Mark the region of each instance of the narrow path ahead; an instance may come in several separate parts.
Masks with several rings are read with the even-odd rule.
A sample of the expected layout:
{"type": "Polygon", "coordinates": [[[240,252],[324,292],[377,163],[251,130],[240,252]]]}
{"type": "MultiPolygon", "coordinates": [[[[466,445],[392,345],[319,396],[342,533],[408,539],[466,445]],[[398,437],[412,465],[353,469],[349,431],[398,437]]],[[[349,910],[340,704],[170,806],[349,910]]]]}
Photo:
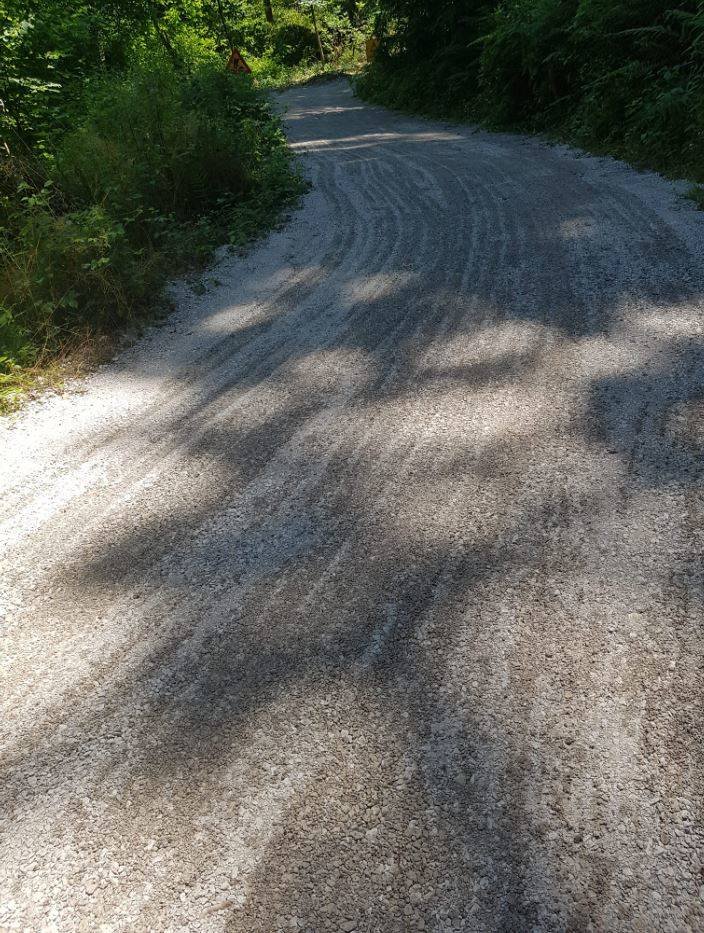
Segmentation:
{"type": "Polygon", "coordinates": [[[43,402],[0,429],[1,652],[0,928],[8,930],[191,931],[669,931],[704,930],[703,719],[704,219],[664,181],[536,142],[401,117],[361,104],[341,82],[288,92],[287,128],[315,187],[289,225],[243,258],[223,258],[207,295],[181,288],[175,317],[84,384],[84,393],[43,402]]]}

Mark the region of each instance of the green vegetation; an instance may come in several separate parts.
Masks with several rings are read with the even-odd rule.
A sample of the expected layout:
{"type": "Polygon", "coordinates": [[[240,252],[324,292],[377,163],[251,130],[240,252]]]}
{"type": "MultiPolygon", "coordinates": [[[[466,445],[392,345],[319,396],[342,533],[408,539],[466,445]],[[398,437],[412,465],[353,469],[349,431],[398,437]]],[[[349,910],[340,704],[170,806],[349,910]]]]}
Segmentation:
{"type": "Polygon", "coordinates": [[[0,0],[0,409],[11,408],[39,373],[42,379],[56,370],[56,360],[80,348],[93,348],[153,310],[166,277],[204,262],[218,243],[240,244],[271,226],[303,188],[262,88],[350,62],[362,47],[360,7],[352,0],[317,2],[315,23],[305,2],[257,0],[0,0]],[[252,66],[253,76],[233,75],[223,67],[234,44],[252,66]]]}
{"type": "Polygon", "coordinates": [[[433,5],[415,0],[381,0],[377,27],[383,37],[381,53],[357,84],[363,96],[398,108],[479,121],[493,128],[510,128],[544,132],[672,174],[704,182],[704,2],[697,0],[499,0],[439,0],[433,5]]]}
{"type": "Polygon", "coordinates": [[[248,51],[247,59],[260,86],[279,87],[302,81],[321,74],[356,70],[361,64],[365,38],[368,33],[367,20],[362,3],[329,1],[327,2],[299,3],[290,8],[277,9],[274,22],[262,37],[263,42],[247,44],[247,36],[243,33],[235,36],[236,42],[248,51]],[[318,30],[317,36],[310,13],[317,9],[315,22],[318,30]]]}

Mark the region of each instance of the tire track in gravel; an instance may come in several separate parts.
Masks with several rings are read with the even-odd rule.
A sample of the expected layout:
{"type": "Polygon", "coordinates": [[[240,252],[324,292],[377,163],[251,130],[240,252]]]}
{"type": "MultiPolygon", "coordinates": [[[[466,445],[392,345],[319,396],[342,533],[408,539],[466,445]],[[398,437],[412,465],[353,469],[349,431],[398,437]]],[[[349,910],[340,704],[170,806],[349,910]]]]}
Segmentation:
{"type": "MultiPolygon", "coordinates": [[[[199,365],[197,376],[189,376],[169,386],[153,403],[157,408],[168,397],[172,407],[179,397],[187,403],[189,415],[208,415],[208,405],[221,400],[222,393],[233,385],[246,385],[249,380],[255,385],[275,371],[277,365],[287,361],[287,335],[279,336],[271,329],[284,312],[306,308],[306,300],[319,291],[326,267],[339,267],[344,257],[354,255],[352,248],[358,226],[350,223],[344,230],[342,239],[317,262],[318,271],[305,282],[287,286],[258,310],[260,320],[253,332],[225,337],[209,348],[203,358],[207,365],[199,365]],[[247,360],[246,351],[256,344],[256,352],[249,362],[255,364],[251,375],[246,368],[228,383],[216,379],[214,388],[205,395],[200,392],[200,408],[193,409],[194,388],[199,388],[208,376],[217,377],[220,371],[231,372],[240,354],[247,360]],[[262,342],[262,336],[268,336],[272,343],[262,342]],[[262,357],[262,345],[267,346],[267,353],[262,357]],[[278,358],[273,354],[278,350],[280,354],[278,358]],[[179,390],[174,396],[174,386],[179,390]]],[[[110,446],[119,451],[124,439],[124,428],[108,436],[102,436],[91,441],[90,450],[98,450],[101,459],[110,454],[110,446]]],[[[339,213],[352,210],[352,202],[334,193],[336,187],[323,177],[319,182],[324,195],[330,200],[333,210],[339,213]]],[[[159,451],[153,443],[144,443],[133,452],[144,456],[136,464],[137,468],[147,462],[152,464],[159,451]]],[[[174,450],[174,442],[167,430],[162,449],[168,454],[174,450]]],[[[306,325],[313,331],[318,318],[306,318],[306,325]]],[[[2,527],[6,541],[11,529],[2,527]]],[[[320,317],[326,313],[326,305],[322,304],[320,317]]],[[[8,497],[14,491],[10,488],[4,491],[8,497]]]]}
{"type": "Polygon", "coordinates": [[[3,703],[0,868],[0,927],[62,930],[363,931],[683,930],[701,927],[702,763],[697,733],[702,711],[701,511],[703,482],[701,217],[678,204],[672,186],[613,163],[512,136],[483,134],[395,115],[354,102],[344,83],[288,91],[287,130],[313,181],[313,190],[290,224],[244,258],[224,259],[215,274],[223,283],[198,300],[181,288],[182,307],[169,322],[86,383],[85,395],[49,400],[1,431],[12,450],[0,482],[6,550],[0,561],[3,703]]]}
{"type": "MultiPolygon", "coordinates": [[[[165,426],[163,433],[168,439],[161,449],[153,444],[147,447],[144,455],[123,479],[122,486],[128,495],[132,495],[136,484],[148,482],[151,487],[168,468],[171,476],[184,446],[192,457],[195,447],[194,432],[199,444],[207,446],[207,434],[217,432],[217,425],[233,415],[233,406],[222,411],[222,400],[230,389],[235,386],[239,389],[258,385],[274,374],[279,366],[286,363],[291,353],[290,345],[277,357],[275,344],[264,356],[264,363],[251,374],[246,371],[219,384],[213,392],[214,404],[218,404],[221,409],[215,417],[206,405],[189,416],[191,421],[197,421],[196,415],[203,418],[204,428],[194,430],[190,425],[187,429],[177,432],[177,441],[173,440],[173,431],[165,426]],[[136,472],[141,468],[143,473],[136,472]]],[[[73,522],[84,534],[89,523],[98,527],[105,521],[106,513],[98,511],[94,495],[73,522]]],[[[375,264],[365,263],[366,257],[362,253],[361,266],[370,277],[376,275],[392,257],[377,249],[375,264]]],[[[125,506],[119,495],[119,488],[111,486],[104,494],[109,512],[117,512],[125,506]]],[[[326,341],[321,342],[319,331],[317,343],[325,344],[334,340],[344,340],[346,335],[354,324],[354,318],[347,317],[342,332],[331,335],[326,341]]],[[[390,243],[396,241],[395,251],[404,250],[404,239],[387,233],[386,241],[390,243]]],[[[247,401],[247,391],[239,394],[234,406],[238,407],[247,401]]],[[[306,325],[312,333],[318,320],[314,319],[306,325]]],[[[401,230],[400,215],[396,215],[397,229],[401,230]]],[[[343,276],[347,270],[339,269],[343,276]]],[[[236,358],[230,362],[230,370],[236,358]]]]}
{"type": "MultiPolygon", "coordinates": [[[[290,359],[291,347],[285,336],[270,345],[261,339],[272,320],[288,310],[296,307],[299,317],[303,317],[308,297],[314,293],[323,310],[318,315],[306,319],[307,331],[316,335],[316,344],[320,343],[319,317],[325,316],[328,305],[320,285],[325,273],[320,270],[304,292],[298,288],[288,289],[271,301],[265,311],[269,314],[255,335],[247,335],[244,346],[240,348],[237,343],[242,338],[227,338],[209,352],[208,358],[217,351],[218,360],[208,368],[199,367],[198,381],[204,382],[207,376],[216,375],[220,369],[229,372],[236,369],[236,375],[227,380],[217,380],[214,387],[201,402],[202,407],[194,406],[193,389],[195,378],[187,378],[179,396],[188,400],[190,422],[202,418],[208,431],[213,417],[208,407],[222,406],[222,400],[228,390],[234,387],[241,389],[251,385],[256,386],[275,373],[278,367],[290,359]],[[251,371],[237,369],[235,364],[239,362],[236,350],[244,353],[252,343],[256,343],[255,368],[251,371]]],[[[359,245],[355,244],[355,233],[358,229],[367,230],[366,224],[349,224],[344,228],[342,241],[333,253],[328,253],[320,264],[321,270],[331,266],[342,277],[349,277],[357,269],[363,269],[367,277],[377,274],[392,258],[388,253],[375,249],[374,266],[370,263],[367,252],[371,239],[369,235],[363,236],[359,245]],[[350,269],[342,265],[342,258],[355,256],[355,267],[350,269]]],[[[150,434],[160,433],[166,437],[160,448],[151,441],[145,441],[133,454],[143,453],[132,469],[146,468],[149,473],[154,473],[154,461],[172,455],[178,455],[179,447],[185,444],[185,437],[189,437],[189,447],[193,444],[193,430],[191,426],[176,431],[176,442],[172,424],[151,425],[150,434]]],[[[341,191],[335,194],[335,186],[330,183],[328,171],[318,181],[323,194],[331,203],[333,211],[341,215],[359,211],[341,191]]],[[[1,528],[9,547],[24,529],[16,514],[6,525],[15,527],[15,538],[11,537],[12,527],[1,528]]],[[[395,244],[394,251],[402,248],[403,240],[396,237],[387,224],[382,243],[395,244]]],[[[100,445],[100,460],[104,460],[109,450],[107,438],[101,438],[100,442],[93,442],[93,447],[100,445]]],[[[123,485],[128,489],[139,480],[134,471],[127,475],[123,485]]],[[[101,514],[96,515],[96,504],[94,496],[90,504],[90,511],[96,524],[104,518],[101,514]]],[[[75,487],[74,498],[88,490],[78,482],[75,487]]],[[[114,447],[119,450],[125,430],[113,440],[114,447]]],[[[112,487],[104,495],[112,501],[116,498],[116,489],[112,487]]],[[[368,184],[375,197],[380,196],[383,189],[368,184]]],[[[400,215],[397,211],[394,215],[398,230],[402,229],[400,215]]],[[[42,512],[32,501],[27,511],[42,512]]],[[[81,516],[76,524],[85,529],[85,516],[81,516]]],[[[231,410],[219,414],[220,420],[230,416],[231,410]]],[[[331,335],[331,340],[344,338],[344,334],[331,335]]],[[[157,407],[164,399],[163,395],[153,402],[157,407]]],[[[90,470],[92,465],[89,460],[82,468],[90,470]]],[[[175,400],[173,390],[171,396],[172,407],[175,400]]],[[[66,504],[67,499],[61,498],[60,505],[66,504]]],[[[354,323],[347,321],[348,328],[354,323]]]]}
{"type": "MultiPolygon", "coordinates": [[[[387,344],[396,339],[400,340],[402,336],[402,328],[385,336],[384,341],[387,344]]],[[[113,575],[119,566],[119,563],[113,555],[110,555],[110,571],[113,575]]],[[[132,550],[129,556],[132,571],[134,568],[134,564],[138,557],[132,550]]],[[[115,512],[119,512],[122,503],[119,501],[111,507],[111,511],[115,512]]],[[[169,540],[169,548],[174,549],[178,547],[177,541],[169,540]]],[[[183,532],[186,523],[182,514],[180,517],[180,527],[183,532]]],[[[152,534],[147,537],[149,552],[154,548],[151,542],[152,534]]],[[[389,370],[383,378],[387,379],[393,378],[393,370],[389,370]]],[[[94,520],[92,524],[97,526],[100,521],[104,521],[104,516],[100,516],[99,518],[94,520]]],[[[34,730],[35,733],[41,731],[42,725],[35,723],[34,730]]],[[[64,664],[66,662],[59,656],[54,659],[56,663],[64,664]]],[[[222,420],[222,417],[230,416],[232,410],[225,412],[225,416],[218,415],[218,420],[222,420]]],[[[172,482],[177,475],[176,471],[172,469],[170,474],[172,482]]],[[[221,494],[219,490],[215,500],[221,502],[221,494]]],[[[211,431],[214,419],[211,418],[208,422],[211,431]]],[[[104,659],[102,660],[103,666],[107,663],[112,663],[113,658],[108,662],[104,659]]],[[[136,477],[132,476],[131,479],[133,486],[136,482],[136,477]]],[[[144,574],[146,567],[139,570],[140,575],[144,574]]],[[[154,560],[151,552],[148,558],[150,562],[154,560]]],[[[120,660],[124,665],[125,659],[123,653],[120,660]]],[[[403,250],[403,237],[399,242],[401,243],[400,249],[403,250]]],[[[163,470],[163,465],[160,464],[159,476],[163,470]]],[[[130,490],[129,484],[125,482],[126,489],[130,490]]],[[[386,257],[382,255],[381,262],[385,261],[386,257]]],[[[66,647],[70,651],[73,646],[69,645],[66,647]]],[[[89,559],[87,555],[82,559],[86,561],[89,559]]],[[[94,677],[94,671],[87,676],[94,677]]],[[[89,544],[86,549],[89,552],[91,545],[89,544]]],[[[74,597],[72,593],[69,599],[73,600],[74,597]]],[[[53,702],[56,702],[56,698],[51,698],[53,702]]],[[[87,660],[84,657],[84,666],[87,660]]],[[[77,688],[80,692],[80,683],[77,688]]]]}

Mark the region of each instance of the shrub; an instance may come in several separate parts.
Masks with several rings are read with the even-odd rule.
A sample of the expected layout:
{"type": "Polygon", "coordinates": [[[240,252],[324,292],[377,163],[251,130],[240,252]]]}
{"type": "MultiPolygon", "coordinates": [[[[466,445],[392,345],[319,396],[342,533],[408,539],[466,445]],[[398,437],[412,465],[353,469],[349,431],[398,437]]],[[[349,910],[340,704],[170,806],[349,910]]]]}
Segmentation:
{"type": "Polygon", "coordinates": [[[104,208],[96,205],[84,210],[57,215],[42,206],[27,211],[14,241],[10,268],[5,263],[5,272],[12,271],[7,287],[15,321],[30,333],[42,332],[45,340],[68,330],[78,321],[90,322],[97,328],[105,324],[108,315],[113,318],[127,317],[134,301],[144,296],[145,277],[129,247],[124,227],[109,217],[104,208]]]}
{"type": "Polygon", "coordinates": [[[108,76],[91,86],[81,124],[58,140],[53,151],[40,163],[5,163],[0,179],[0,323],[0,371],[9,369],[22,359],[55,349],[78,332],[106,330],[135,316],[153,301],[166,276],[203,259],[218,242],[241,241],[273,221],[281,206],[301,188],[293,172],[278,122],[273,117],[265,100],[248,79],[205,64],[190,75],[177,75],[169,65],[152,63],[125,76],[108,76]]]}
{"type": "Polygon", "coordinates": [[[491,29],[483,41],[480,78],[484,113],[498,123],[520,123],[555,121],[554,107],[568,97],[572,84],[572,64],[570,52],[570,28],[577,4],[576,0],[513,0],[498,7],[491,20],[491,29]]]}
{"type": "Polygon", "coordinates": [[[302,22],[284,22],[275,30],[272,37],[272,53],[276,61],[285,66],[293,66],[312,61],[317,55],[317,42],[313,28],[302,22]]]}
{"type": "Polygon", "coordinates": [[[186,220],[212,210],[224,195],[241,199],[250,187],[249,176],[259,157],[257,135],[271,119],[265,104],[246,78],[229,75],[221,69],[201,68],[193,77],[178,83],[167,69],[140,72],[120,81],[105,80],[97,89],[82,127],[65,137],[56,151],[56,177],[67,197],[80,204],[109,201],[112,210],[128,216],[137,208],[151,210],[186,220]]]}

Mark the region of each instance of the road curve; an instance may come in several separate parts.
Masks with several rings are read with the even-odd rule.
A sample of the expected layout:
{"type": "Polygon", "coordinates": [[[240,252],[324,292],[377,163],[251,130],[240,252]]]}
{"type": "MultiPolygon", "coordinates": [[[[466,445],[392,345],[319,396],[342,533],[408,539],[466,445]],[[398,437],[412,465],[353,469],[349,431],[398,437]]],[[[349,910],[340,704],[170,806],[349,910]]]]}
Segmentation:
{"type": "Polygon", "coordinates": [[[203,295],[179,284],[174,316],[69,394],[37,403],[0,428],[0,749],[0,929],[11,931],[473,931],[672,931],[704,930],[703,716],[704,218],[664,180],[542,142],[398,116],[363,104],[340,81],[286,92],[286,128],[314,186],[290,222],[244,257],[221,257],[203,295]]]}

